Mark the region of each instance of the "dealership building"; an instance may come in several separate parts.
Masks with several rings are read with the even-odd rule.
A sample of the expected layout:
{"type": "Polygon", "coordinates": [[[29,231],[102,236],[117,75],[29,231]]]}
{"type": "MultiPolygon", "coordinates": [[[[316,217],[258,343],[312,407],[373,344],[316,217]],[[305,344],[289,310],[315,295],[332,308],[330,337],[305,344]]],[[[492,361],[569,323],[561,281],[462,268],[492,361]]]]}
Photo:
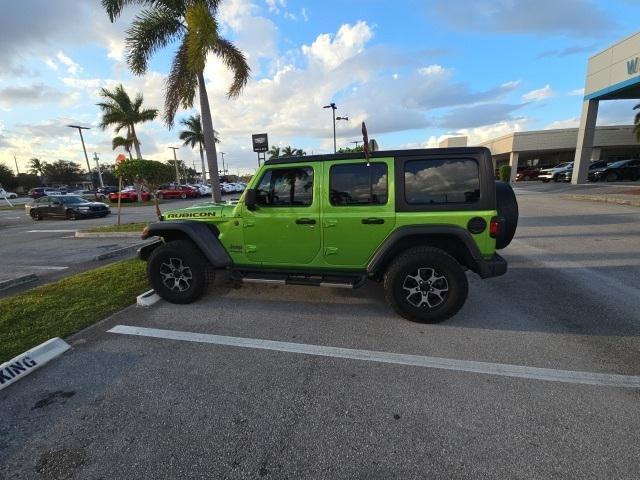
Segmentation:
{"type": "MultiPolygon", "coordinates": [[[[513,181],[518,167],[531,166],[550,166],[567,161],[575,161],[572,183],[586,183],[590,160],[603,160],[612,161],[631,158],[640,158],[640,146],[634,133],[632,125],[596,127],[599,102],[609,100],[640,99],[640,31],[626,38],[588,59],[586,83],[579,128],[517,132],[482,143],[491,150],[496,167],[505,164],[511,165],[513,181]]],[[[466,145],[466,137],[452,137],[444,140],[440,145],[441,147],[466,145]]]]}

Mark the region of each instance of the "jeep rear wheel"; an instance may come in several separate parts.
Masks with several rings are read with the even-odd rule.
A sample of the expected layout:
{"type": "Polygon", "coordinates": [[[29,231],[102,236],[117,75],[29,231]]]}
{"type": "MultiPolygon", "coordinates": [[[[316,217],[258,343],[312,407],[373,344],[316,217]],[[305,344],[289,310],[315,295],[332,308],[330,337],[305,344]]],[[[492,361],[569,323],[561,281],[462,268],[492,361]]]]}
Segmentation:
{"type": "Polygon", "coordinates": [[[403,317],[409,320],[422,323],[436,323],[441,322],[456,314],[465,303],[468,293],[468,283],[464,270],[456,260],[444,251],[436,248],[428,247],[418,247],[406,251],[393,262],[387,270],[384,280],[385,295],[390,306],[403,317]]]}
{"type": "Polygon", "coordinates": [[[189,241],[179,240],[169,242],[153,250],[148,259],[147,266],[147,273],[150,283],[159,296],[172,303],[181,304],[192,303],[203,295],[208,286],[211,275],[211,268],[206,260],[197,248],[189,241]]]}

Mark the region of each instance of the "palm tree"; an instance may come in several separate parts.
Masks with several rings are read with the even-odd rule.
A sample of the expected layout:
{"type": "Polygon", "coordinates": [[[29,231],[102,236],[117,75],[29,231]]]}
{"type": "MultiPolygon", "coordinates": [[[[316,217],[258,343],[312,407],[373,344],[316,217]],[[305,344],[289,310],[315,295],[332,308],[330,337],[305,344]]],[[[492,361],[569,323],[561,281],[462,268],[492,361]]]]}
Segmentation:
{"type": "Polygon", "coordinates": [[[125,149],[128,154],[130,159],[133,159],[131,150],[134,145],[134,140],[128,128],[127,137],[117,136],[112,139],[112,150],[116,150],[116,149],[121,147],[125,149]]]}
{"type": "Polygon", "coordinates": [[[281,155],[283,157],[287,157],[302,156],[306,154],[302,149],[292,148],[291,146],[287,146],[282,150],[281,155]]]}
{"type": "Polygon", "coordinates": [[[44,176],[44,172],[46,165],[46,163],[37,158],[31,158],[28,163],[29,173],[37,175],[42,178],[44,176]]]}
{"type": "Polygon", "coordinates": [[[221,0],[102,0],[102,4],[113,23],[127,5],[136,4],[144,8],[135,16],[126,36],[127,60],[130,68],[136,75],[143,75],[147,70],[149,59],[155,52],[174,42],[179,44],[166,82],[164,119],[169,127],[173,126],[176,113],[179,107],[192,108],[197,90],[199,97],[205,148],[210,173],[214,199],[220,202],[221,196],[213,123],[203,74],[208,53],[213,53],[234,73],[234,79],[227,93],[229,98],[238,96],[248,81],[250,74],[250,68],[243,53],[229,41],[220,36],[216,16],[221,0]]]}
{"type": "MultiPolygon", "coordinates": [[[[205,170],[205,164],[203,148],[204,146],[204,136],[200,114],[196,114],[180,121],[180,123],[187,128],[180,133],[179,138],[184,141],[183,145],[193,148],[198,144],[201,160],[202,174],[203,183],[206,183],[205,170]]],[[[218,132],[214,130],[214,143],[220,143],[218,132]]]]}
{"type": "Polygon", "coordinates": [[[114,127],[115,133],[119,133],[122,129],[127,129],[127,137],[132,141],[135,148],[138,159],[142,159],[140,144],[135,131],[135,124],[154,120],[158,114],[158,109],[142,109],[143,100],[143,95],[139,92],[133,101],[125,90],[121,84],[111,91],[102,87],[100,94],[106,100],[97,104],[103,111],[102,122],[98,125],[104,130],[112,126],[114,127]]]}
{"type": "Polygon", "coordinates": [[[276,146],[272,146],[270,150],[268,152],[269,155],[269,159],[275,159],[280,157],[281,153],[280,147],[276,146]]]}

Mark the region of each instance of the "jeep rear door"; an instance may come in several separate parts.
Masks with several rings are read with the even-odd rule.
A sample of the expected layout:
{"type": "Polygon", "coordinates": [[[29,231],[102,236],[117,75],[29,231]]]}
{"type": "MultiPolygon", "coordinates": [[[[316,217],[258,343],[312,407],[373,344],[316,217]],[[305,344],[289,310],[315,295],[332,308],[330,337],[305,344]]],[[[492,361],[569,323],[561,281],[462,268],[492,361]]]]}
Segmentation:
{"type": "Polygon", "coordinates": [[[322,201],[322,228],[324,261],[330,265],[358,268],[364,267],[371,256],[393,229],[395,224],[395,215],[393,182],[388,181],[393,177],[393,159],[375,158],[368,164],[362,160],[344,160],[323,162],[324,168],[324,193],[322,201]]]}

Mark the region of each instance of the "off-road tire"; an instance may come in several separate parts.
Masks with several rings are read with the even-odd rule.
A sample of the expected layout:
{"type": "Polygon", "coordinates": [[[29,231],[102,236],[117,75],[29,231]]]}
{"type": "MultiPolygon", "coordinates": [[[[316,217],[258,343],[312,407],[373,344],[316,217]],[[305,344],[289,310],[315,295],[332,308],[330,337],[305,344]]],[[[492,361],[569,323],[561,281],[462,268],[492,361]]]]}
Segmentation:
{"type": "Polygon", "coordinates": [[[160,297],[172,303],[179,304],[186,304],[194,302],[205,293],[214,277],[214,271],[206,259],[199,250],[192,242],[185,240],[177,240],[168,242],[154,249],[147,261],[147,276],[153,288],[160,297]],[[178,259],[182,266],[189,269],[190,278],[183,291],[177,291],[168,287],[163,280],[162,272],[166,273],[169,265],[176,264],[178,259]]]}
{"type": "Polygon", "coordinates": [[[35,221],[39,221],[43,220],[43,219],[42,215],[38,212],[30,212],[30,214],[31,218],[35,221]]]}
{"type": "Polygon", "coordinates": [[[463,268],[454,258],[441,249],[430,247],[415,247],[404,252],[391,263],[384,276],[384,284],[385,296],[389,304],[399,315],[411,321],[422,323],[439,323],[455,315],[463,306],[468,295],[468,281],[463,268]],[[433,270],[433,275],[446,278],[447,291],[441,303],[432,307],[428,305],[415,306],[408,297],[408,290],[404,287],[413,287],[412,282],[416,271],[420,277],[420,270],[426,272],[433,270]]]}

